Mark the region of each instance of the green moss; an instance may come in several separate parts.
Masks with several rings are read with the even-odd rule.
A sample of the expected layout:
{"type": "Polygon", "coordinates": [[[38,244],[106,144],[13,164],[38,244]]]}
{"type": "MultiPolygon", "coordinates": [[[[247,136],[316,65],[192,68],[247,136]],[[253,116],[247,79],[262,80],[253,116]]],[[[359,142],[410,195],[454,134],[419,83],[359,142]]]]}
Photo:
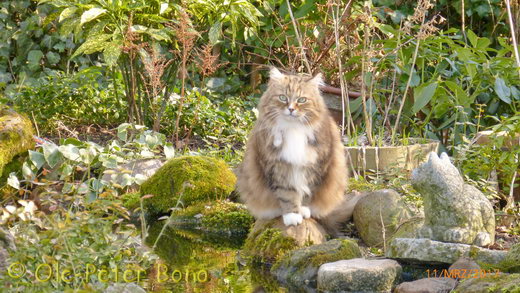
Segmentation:
{"type": "Polygon", "coordinates": [[[324,253],[319,253],[309,258],[309,263],[314,266],[318,267],[326,263],[333,262],[341,260],[346,260],[355,258],[362,257],[361,251],[357,243],[352,240],[345,239],[341,241],[341,245],[339,249],[334,253],[330,253],[322,252],[324,253]]]}
{"type": "Polygon", "coordinates": [[[153,214],[167,213],[171,207],[175,207],[180,203],[185,207],[197,202],[226,198],[233,190],[236,182],[236,177],[225,162],[219,159],[203,156],[184,156],[169,160],[165,165],[160,168],[157,172],[141,185],[141,194],[146,195],[151,194],[155,196],[145,199],[144,204],[146,209],[153,214]]]}
{"type": "Polygon", "coordinates": [[[246,240],[243,250],[249,264],[257,265],[262,264],[270,264],[274,263],[286,253],[298,247],[296,240],[290,237],[284,235],[280,229],[270,228],[272,224],[268,223],[264,228],[251,233],[246,240]]]}
{"type": "Polygon", "coordinates": [[[492,273],[478,278],[468,279],[461,282],[453,292],[458,293],[520,293],[520,274],[498,274],[492,273]]]}
{"type": "Polygon", "coordinates": [[[206,231],[220,233],[247,233],[254,221],[254,219],[249,213],[243,204],[236,203],[226,200],[219,200],[211,202],[198,203],[175,212],[175,220],[192,226],[196,226],[201,229],[206,231]]]}
{"type": "Polygon", "coordinates": [[[520,243],[515,243],[508,252],[503,260],[497,264],[478,263],[483,268],[489,270],[496,270],[505,273],[520,273],[520,243]]]}
{"type": "Polygon", "coordinates": [[[0,180],[1,178],[0,185],[2,185],[10,172],[14,171],[17,166],[16,164],[9,166],[5,166],[9,163],[17,156],[25,153],[30,149],[34,148],[35,143],[33,139],[34,131],[30,120],[26,117],[8,109],[0,108],[0,180]]]}
{"type": "Polygon", "coordinates": [[[123,206],[129,210],[132,211],[139,207],[140,207],[140,202],[141,194],[138,192],[131,192],[129,193],[123,194],[121,197],[122,202],[123,200],[123,206]]]}

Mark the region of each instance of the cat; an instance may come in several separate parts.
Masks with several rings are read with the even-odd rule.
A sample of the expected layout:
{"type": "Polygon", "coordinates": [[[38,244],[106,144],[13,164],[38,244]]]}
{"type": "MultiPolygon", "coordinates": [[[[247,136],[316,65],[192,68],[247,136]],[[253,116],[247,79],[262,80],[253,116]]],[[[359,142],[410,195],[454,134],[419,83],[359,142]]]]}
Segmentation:
{"type": "MultiPolygon", "coordinates": [[[[344,206],[345,200],[344,194],[347,182],[347,175],[344,148],[341,142],[339,130],[331,116],[320,93],[319,86],[323,83],[321,74],[310,76],[283,73],[273,66],[270,71],[270,76],[267,89],[262,96],[258,107],[259,115],[248,140],[244,158],[238,173],[237,190],[248,209],[256,219],[271,219],[282,216],[285,226],[297,225],[307,218],[324,219],[340,207],[344,206]]],[[[351,215],[353,206],[346,208],[351,215]]]]}

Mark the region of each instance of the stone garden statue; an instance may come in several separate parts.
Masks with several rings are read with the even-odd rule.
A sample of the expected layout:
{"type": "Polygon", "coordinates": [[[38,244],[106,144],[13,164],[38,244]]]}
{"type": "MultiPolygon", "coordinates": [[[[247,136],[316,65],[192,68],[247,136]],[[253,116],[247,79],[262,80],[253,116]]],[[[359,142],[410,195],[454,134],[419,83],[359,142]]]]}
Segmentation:
{"type": "Polygon", "coordinates": [[[412,171],[412,183],[414,187],[424,198],[424,205],[425,221],[418,233],[419,237],[446,242],[470,244],[481,246],[486,246],[494,243],[495,231],[495,224],[494,211],[492,205],[482,192],[469,184],[465,184],[463,178],[456,167],[451,163],[447,154],[443,153],[438,157],[436,153],[431,152],[427,161],[412,171]]]}

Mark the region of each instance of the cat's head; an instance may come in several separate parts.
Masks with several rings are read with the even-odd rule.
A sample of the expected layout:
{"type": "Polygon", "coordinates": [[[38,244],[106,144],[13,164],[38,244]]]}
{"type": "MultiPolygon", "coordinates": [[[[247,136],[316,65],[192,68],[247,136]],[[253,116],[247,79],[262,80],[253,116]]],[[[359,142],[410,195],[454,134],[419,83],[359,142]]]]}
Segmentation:
{"type": "Polygon", "coordinates": [[[420,165],[420,166],[413,170],[411,178],[413,186],[420,192],[434,190],[447,192],[448,191],[454,192],[456,190],[461,189],[464,184],[463,179],[458,170],[451,162],[447,154],[443,152],[440,157],[435,152],[431,152],[428,157],[428,161],[420,165]]]}
{"type": "Polygon", "coordinates": [[[290,121],[299,121],[303,123],[311,123],[322,115],[323,111],[327,111],[325,105],[320,93],[319,87],[323,82],[321,74],[314,76],[287,74],[281,72],[273,66],[270,71],[270,78],[266,92],[263,95],[259,106],[260,114],[269,119],[280,118],[290,121]]]}

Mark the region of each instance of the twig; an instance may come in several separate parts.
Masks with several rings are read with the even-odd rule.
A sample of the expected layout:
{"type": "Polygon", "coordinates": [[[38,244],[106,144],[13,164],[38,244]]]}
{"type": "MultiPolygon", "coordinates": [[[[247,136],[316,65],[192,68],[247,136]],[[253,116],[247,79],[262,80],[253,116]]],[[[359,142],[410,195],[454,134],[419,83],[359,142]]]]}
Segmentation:
{"type": "Polygon", "coordinates": [[[518,69],[519,77],[520,75],[520,57],[519,53],[518,48],[514,26],[514,24],[511,11],[510,0],[505,0],[507,10],[508,14],[508,18],[511,32],[513,46],[514,48],[514,52],[518,69]]]}
{"type": "Polygon", "coordinates": [[[304,47],[303,46],[302,40],[299,34],[298,27],[292,11],[290,1],[286,0],[287,6],[288,4],[288,9],[292,22],[299,45],[301,52],[301,57],[304,63],[309,74],[312,74],[312,70],[309,62],[307,59],[304,47]]]}

